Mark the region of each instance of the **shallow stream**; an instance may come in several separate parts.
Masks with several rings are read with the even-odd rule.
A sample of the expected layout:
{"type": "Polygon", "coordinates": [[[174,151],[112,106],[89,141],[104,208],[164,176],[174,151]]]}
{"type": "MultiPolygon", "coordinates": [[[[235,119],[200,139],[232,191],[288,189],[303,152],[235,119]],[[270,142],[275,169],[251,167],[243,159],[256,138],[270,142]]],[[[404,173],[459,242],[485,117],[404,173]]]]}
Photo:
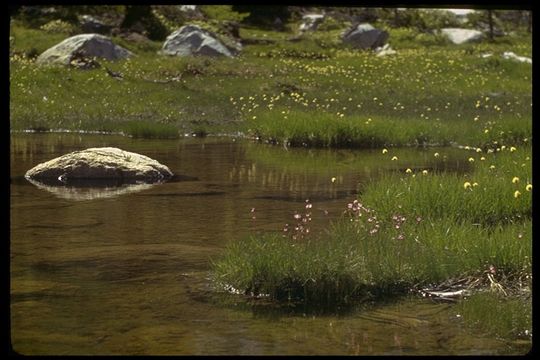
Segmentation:
{"type": "Polygon", "coordinates": [[[517,345],[478,333],[464,326],[452,305],[414,296],[382,304],[360,305],[340,314],[292,311],[246,300],[240,296],[216,293],[209,278],[210,260],[218,257],[229,242],[254,232],[280,231],[296,211],[301,211],[307,198],[313,203],[313,232],[322,231],[332,219],[336,219],[367,181],[386,172],[403,170],[407,167],[432,171],[467,171],[466,153],[459,149],[441,148],[392,150],[383,156],[380,150],[324,150],[288,149],[227,138],[164,140],[141,140],[112,135],[42,134],[12,134],[10,138],[10,327],[12,348],[21,354],[90,355],[115,354],[215,355],[259,354],[263,355],[382,354],[523,354],[531,345],[517,345]],[[37,164],[72,151],[101,146],[113,146],[146,155],[166,165],[175,173],[186,176],[178,181],[149,186],[80,190],[38,187],[24,179],[24,173],[37,164]],[[395,154],[400,161],[390,161],[395,154]]]}

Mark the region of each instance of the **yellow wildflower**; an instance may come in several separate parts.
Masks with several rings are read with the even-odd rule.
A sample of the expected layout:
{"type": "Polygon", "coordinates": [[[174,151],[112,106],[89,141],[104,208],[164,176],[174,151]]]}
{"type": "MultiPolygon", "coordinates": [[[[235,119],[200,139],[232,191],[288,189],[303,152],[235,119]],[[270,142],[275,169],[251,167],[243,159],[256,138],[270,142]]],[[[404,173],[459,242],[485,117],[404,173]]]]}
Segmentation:
{"type": "Polygon", "coordinates": [[[471,183],[469,182],[465,182],[463,186],[465,190],[466,189],[467,189],[471,187],[471,183]]]}
{"type": "Polygon", "coordinates": [[[398,160],[397,156],[394,156],[390,159],[393,161],[398,160]]]}
{"type": "Polygon", "coordinates": [[[514,197],[517,198],[521,195],[521,192],[517,190],[514,192],[514,197]]]}
{"type": "Polygon", "coordinates": [[[382,151],[383,154],[386,154],[388,151],[385,147],[382,151]]]}
{"type": "Polygon", "coordinates": [[[514,177],[512,180],[512,184],[513,183],[515,184],[519,182],[519,178],[518,177],[514,177]]]}
{"type": "Polygon", "coordinates": [[[439,157],[440,156],[438,152],[435,152],[434,155],[434,157],[439,157]]]}
{"type": "Polygon", "coordinates": [[[422,173],[423,175],[427,175],[428,173],[428,171],[427,170],[423,170],[422,173]]]}
{"type": "Polygon", "coordinates": [[[467,160],[470,162],[474,162],[474,158],[471,157],[467,160]]]}
{"type": "Polygon", "coordinates": [[[527,184],[525,188],[527,192],[528,191],[531,191],[532,189],[532,184],[527,184]]]}
{"type": "Polygon", "coordinates": [[[510,151],[512,152],[516,151],[516,148],[512,146],[511,148],[510,146],[510,151]]]}
{"type": "Polygon", "coordinates": [[[408,173],[412,173],[412,170],[409,168],[407,168],[405,172],[408,173]]]}

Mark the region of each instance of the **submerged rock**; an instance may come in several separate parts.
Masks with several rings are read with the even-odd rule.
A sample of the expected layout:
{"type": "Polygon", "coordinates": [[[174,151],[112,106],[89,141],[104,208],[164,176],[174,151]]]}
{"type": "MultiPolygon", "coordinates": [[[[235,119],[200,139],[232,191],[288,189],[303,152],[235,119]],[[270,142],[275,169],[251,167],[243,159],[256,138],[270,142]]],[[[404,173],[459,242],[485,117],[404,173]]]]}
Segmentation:
{"type": "Polygon", "coordinates": [[[479,41],[483,39],[484,36],[482,32],[478,30],[465,29],[461,28],[444,28],[440,30],[442,35],[446,36],[452,43],[456,44],[460,44],[479,41]]]}
{"type": "Polygon", "coordinates": [[[50,48],[44,52],[37,58],[36,62],[40,64],[55,64],[70,65],[73,60],[81,56],[103,58],[107,60],[117,60],[126,58],[134,55],[130,51],[113,43],[108,37],[98,34],[81,34],[66,39],[58,44],[50,48]]]}
{"type": "Polygon", "coordinates": [[[344,42],[350,44],[355,47],[362,49],[374,49],[378,47],[382,47],[386,42],[389,36],[388,32],[375,28],[371,25],[367,23],[363,23],[356,26],[352,28],[343,34],[342,38],[344,42]]]}
{"type": "Polygon", "coordinates": [[[36,180],[51,185],[73,184],[91,181],[102,181],[107,184],[111,183],[153,183],[171,179],[173,174],[168,167],[146,156],[111,147],[91,148],[85,150],[73,152],[40,164],[29,170],[25,175],[26,179],[36,180]]]}
{"type": "Polygon", "coordinates": [[[237,43],[234,47],[229,47],[220,41],[216,35],[196,25],[186,25],[175,31],[169,35],[163,45],[161,52],[166,55],[183,56],[197,55],[214,56],[222,56],[233,57],[235,53],[241,50],[241,46],[237,43]]]}

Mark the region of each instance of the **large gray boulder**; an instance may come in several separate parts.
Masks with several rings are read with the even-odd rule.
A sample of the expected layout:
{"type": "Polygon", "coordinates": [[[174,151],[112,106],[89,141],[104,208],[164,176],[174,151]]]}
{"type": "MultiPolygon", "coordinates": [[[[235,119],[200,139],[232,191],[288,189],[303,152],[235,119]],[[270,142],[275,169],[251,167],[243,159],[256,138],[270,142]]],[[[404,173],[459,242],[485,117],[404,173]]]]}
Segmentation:
{"type": "Polygon", "coordinates": [[[343,34],[342,38],[344,42],[361,49],[374,49],[378,47],[382,47],[386,42],[389,36],[388,32],[375,28],[371,25],[367,23],[363,23],[356,26],[352,28],[343,34]]]}
{"type": "Polygon", "coordinates": [[[166,55],[181,56],[201,55],[214,57],[221,56],[233,57],[242,48],[238,43],[233,47],[227,46],[218,39],[216,35],[196,25],[185,25],[169,35],[163,45],[161,52],[166,55]]]}
{"type": "Polygon", "coordinates": [[[73,59],[80,57],[81,55],[89,58],[94,57],[103,58],[109,60],[117,60],[127,58],[133,55],[130,51],[113,43],[108,37],[98,34],[81,34],[66,39],[60,43],[48,49],[39,56],[36,61],[40,64],[58,64],[69,65],[73,59]]]}
{"type": "Polygon", "coordinates": [[[448,38],[452,43],[457,44],[462,44],[472,42],[476,42],[482,40],[484,36],[482,32],[478,30],[467,29],[459,28],[441,28],[441,34],[448,38]]]}
{"type": "Polygon", "coordinates": [[[82,180],[113,180],[119,183],[153,183],[163,181],[172,178],[173,174],[168,167],[146,156],[112,147],[105,147],[101,148],[90,148],[85,150],[73,152],[40,164],[27,171],[25,177],[32,180],[43,181],[49,184],[62,184],[75,183],[82,180]]]}

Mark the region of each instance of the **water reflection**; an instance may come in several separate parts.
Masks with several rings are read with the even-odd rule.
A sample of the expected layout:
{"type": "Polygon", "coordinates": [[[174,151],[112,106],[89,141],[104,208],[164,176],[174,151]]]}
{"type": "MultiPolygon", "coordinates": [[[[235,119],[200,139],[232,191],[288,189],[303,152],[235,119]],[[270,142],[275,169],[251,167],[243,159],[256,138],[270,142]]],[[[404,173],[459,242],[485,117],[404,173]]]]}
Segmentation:
{"type": "Polygon", "coordinates": [[[453,149],[399,150],[399,164],[377,151],[334,151],[270,148],[223,139],[139,140],[107,135],[47,134],[12,134],[10,160],[10,309],[11,339],[14,349],[25,354],[64,354],[79,355],[122,354],[126,355],[269,354],[424,354],[523,353],[523,348],[512,348],[499,340],[467,332],[447,311],[421,299],[410,299],[369,309],[357,308],[342,314],[306,314],[278,309],[270,316],[270,307],[243,306],[238,297],[232,297],[227,305],[215,300],[208,272],[211,259],[220,255],[231,241],[259,231],[280,231],[296,210],[301,210],[305,198],[312,199],[314,209],[313,226],[323,229],[331,219],[340,215],[346,203],[342,197],[352,198],[373,177],[405,167],[434,169],[438,171],[467,171],[467,154],[453,149]],[[94,198],[89,193],[87,201],[72,201],[71,197],[38,188],[23,179],[24,173],[35,164],[75,150],[105,146],[114,146],[147,155],[168,166],[175,174],[188,174],[198,181],[168,182],[154,186],[131,188],[121,195],[94,198]],[[252,219],[251,208],[256,208],[256,219],[252,219]],[[434,150],[442,154],[437,160],[433,155],[434,150]]]}
{"type": "Polygon", "coordinates": [[[397,171],[404,172],[408,167],[417,172],[425,169],[431,172],[468,172],[471,165],[463,160],[463,152],[457,149],[445,148],[442,156],[432,156],[440,149],[401,149],[393,150],[390,154],[399,153],[399,162],[392,161],[389,155],[382,154],[380,150],[364,150],[360,151],[346,150],[331,151],[318,149],[286,149],[269,145],[247,144],[245,154],[246,158],[252,161],[251,164],[239,164],[231,167],[228,177],[230,181],[257,183],[262,191],[256,198],[277,199],[295,201],[302,201],[308,198],[313,201],[326,201],[332,199],[349,198],[357,193],[369,181],[389,171],[397,171]],[[266,189],[273,193],[270,197],[266,193],[266,189]]]}
{"type": "Polygon", "coordinates": [[[62,199],[79,201],[100,199],[107,198],[113,198],[121,195],[138,192],[149,189],[156,184],[125,184],[117,186],[102,186],[98,187],[90,186],[58,186],[48,185],[38,181],[30,179],[26,179],[31,183],[40,189],[47,191],[62,199]]]}

